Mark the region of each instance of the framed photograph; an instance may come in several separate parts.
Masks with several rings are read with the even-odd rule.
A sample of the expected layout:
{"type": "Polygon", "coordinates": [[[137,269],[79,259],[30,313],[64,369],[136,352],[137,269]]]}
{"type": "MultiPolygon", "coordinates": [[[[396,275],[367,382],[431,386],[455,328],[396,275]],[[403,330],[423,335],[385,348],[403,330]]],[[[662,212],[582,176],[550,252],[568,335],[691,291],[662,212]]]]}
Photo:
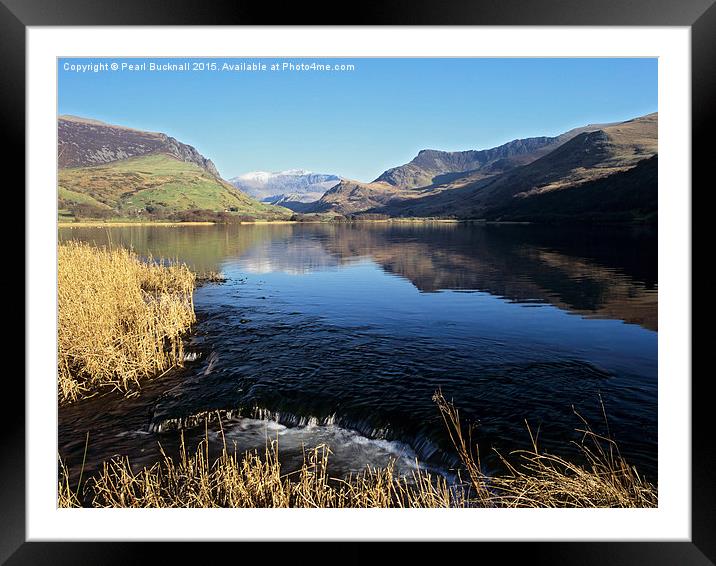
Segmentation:
{"type": "MultiPolygon", "coordinates": [[[[704,380],[692,379],[692,184],[705,169],[706,133],[712,127],[716,9],[709,0],[655,6],[647,1],[561,4],[553,1],[366,7],[346,26],[327,15],[321,26],[298,6],[273,14],[255,7],[181,2],[165,5],[1,0],[4,127],[12,143],[7,163],[25,163],[26,382],[9,385],[8,399],[25,408],[4,433],[2,558],[9,564],[124,563],[143,552],[140,542],[342,542],[335,552],[370,561],[378,542],[493,542],[509,560],[590,564],[711,564],[716,560],[714,479],[704,380]]],[[[207,551],[194,545],[166,545],[168,555],[187,560],[207,551]]]]}

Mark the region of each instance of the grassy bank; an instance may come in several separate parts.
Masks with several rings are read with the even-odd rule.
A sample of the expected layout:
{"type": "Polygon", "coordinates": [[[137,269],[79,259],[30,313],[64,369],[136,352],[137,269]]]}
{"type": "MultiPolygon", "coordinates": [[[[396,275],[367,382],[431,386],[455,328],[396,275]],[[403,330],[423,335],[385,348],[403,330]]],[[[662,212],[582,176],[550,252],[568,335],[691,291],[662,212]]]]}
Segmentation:
{"type": "MultiPolygon", "coordinates": [[[[89,227],[115,227],[154,226],[174,227],[183,226],[198,226],[222,224],[249,225],[275,225],[320,224],[332,223],[340,224],[454,224],[486,221],[432,218],[404,218],[372,219],[336,217],[326,216],[301,220],[289,219],[267,220],[261,219],[249,220],[231,219],[220,221],[183,221],[159,220],[136,220],[127,218],[93,219],[58,220],[58,228],[89,227]]],[[[529,222],[499,222],[506,224],[526,224],[529,222]]]]}
{"type": "Polygon", "coordinates": [[[61,221],[58,222],[58,228],[91,227],[121,227],[144,226],[163,226],[167,227],[190,226],[212,226],[216,222],[190,222],[152,221],[113,220],[109,220],[105,221],[101,220],[61,221]]]}
{"type": "Polygon", "coordinates": [[[193,295],[196,278],[184,264],[165,265],[141,259],[134,253],[123,248],[107,249],[71,241],[58,245],[58,386],[60,402],[73,401],[106,386],[125,391],[141,378],[154,376],[182,362],[183,354],[181,335],[194,323],[193,295]]]}
{"type": "Polygon", "coordinates": [[[324,445],[305,451],[302,468],[292,473],[282,473],[277,442],[269,441],[263,455],[253,452],[242,454],[230,451],[225,442],[220,457],[210,461],[208,441],[203,441],[194,453],[189,453],[183,443],[177,460],[165,454],[161,461],[136,471],[127,458],[117,458],[105,463],[100,472],[80,487],[72,488],[65,468],[61,463],[58,501],[59,507],[79,507],[81,500],[93,507],[337,507],[415,507],[432,508],[457,507],[656,507],[658,491],[624,461],[613,441],[584,428],[582,442],[578,444],[585,464],[577,465],[557,456],[539,451],[536,442],[528,449],[503,458],[505,473],[491,477],[483,473],[476,447],[471,443],[470,432],[463,429],[457,409],[438,392],[434,398],[462,464],[462,480],[456,488],[442,477],[417,468],[410,476],[397,476],[392,462],[383,468],[368,468],[362,473],[346,478],[331,478],[328,469],[330,450],[324,445]]]}

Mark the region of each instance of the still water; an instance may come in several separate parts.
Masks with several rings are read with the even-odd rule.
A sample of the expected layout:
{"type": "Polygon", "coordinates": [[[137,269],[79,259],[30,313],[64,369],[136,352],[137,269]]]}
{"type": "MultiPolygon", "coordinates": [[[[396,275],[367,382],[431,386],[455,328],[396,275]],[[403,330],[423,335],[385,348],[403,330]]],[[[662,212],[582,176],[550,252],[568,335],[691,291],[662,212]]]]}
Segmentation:
{"type": "Polygon", "coordinates": [[[278,440],[287,468],[301,461],[303,448],[325,443],[332,449],[332,472],[338,476],[396,459],[400,471],[408,471],[418,458],[422,465],[449,474],[456,462],[439,414],[431,398],[438,388],[459,407],[464,421],[476,424],[475,433],[487,471],[498,466],[492,447],[504,453],[530,445],[526,421],[543,447],[570,456],[569,440],[579,440],[577,410],[597,431],[605,432],[602,402],[611,434],[618,442],[623,455],[653,482],[657,472],[657,235],[646,229],[605,227],[580,229],[522,225],[441,224],[372,224],[337,224],[84,228],[60,228],[59,238],[133,247],[140,255],[183,260],[196,269],[223,271],[228,281],[199,287],[194,296],[198,322],[186,346],[191,359],[183,370],[145,384],[140,395],[127,400],[113,393],[61,408],[59,415],[59,453],[72,465],[81,464],[87,431],[90,435],[87,470],[114,454],[127,455],[136,465],[155,461],[159,443],[168,451],[176,450],[180,428],[191,443],[202,437],[219,438],[217,421],[207,423],[205,413],[220,414],[226,439],[240,450],[264,447],[267,437],[278,440]]]}

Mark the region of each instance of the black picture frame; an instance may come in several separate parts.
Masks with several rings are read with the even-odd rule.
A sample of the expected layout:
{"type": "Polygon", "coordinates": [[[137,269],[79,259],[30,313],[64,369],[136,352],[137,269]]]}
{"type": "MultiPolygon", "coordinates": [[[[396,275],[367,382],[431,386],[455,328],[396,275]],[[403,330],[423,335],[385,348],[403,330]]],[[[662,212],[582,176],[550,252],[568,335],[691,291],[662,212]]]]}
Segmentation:
{"type": "MultiPolygon", "coordinates": [[[[265,4],[184,0],[125,0],[121,2],[89,0],[0,0],[0,66],[2,70],[2,129],[8,143],[5,152],[6,162],[25,163],[25,35],[27,26],[141,25],[319,25],[464,25],[690,26],[692,42],[692,185],[706,179],[710,132],[714,132],[714,96],[716,89],[716,0],[572,0],[510,0],[476,2],[467,0],[435,1],[397,1],[356,6],[349,22],[344,21],[345,8],[339,3],[320,8],[294,2],[277,9],[265,4]]],[[[504,563],[595,564],[712,564],[716,562],[716,444],[712,441],[708,373],[692,380],[692,536],[690,542],[578,542],[483,543],[482,549],[465,549],[477,559],[486,550],[496,551],[504,563]]],[[[123,542],[101,543],[25,542],[25,431],[24,406],[16,403],[20,413],[2,426],[2,480],[0,484],[0,559],[8,564],[124,564],[138,562],[153,550],[160,550],[164,561],[186,562],[208,558],[205,543],[180,544],[123,542]]],[[[338,548],[321,549],[321,554],[339,562],[366,563],[384,555],[384,543],[348,542],[338,548]]],[[[304,547],[295,550],[295,544],[244,543],[238,559],[247,559],[246,548],[280,561],[278,554],[309,557],[304,547]]],[[[7,404],[25,397],[24,384],[19,380],[5,379],[7,404]]],[[[411,545],[427,560],[425,544],[411,545]]],[[[670,376],[688,382],[691,376],[670,376]]]]}

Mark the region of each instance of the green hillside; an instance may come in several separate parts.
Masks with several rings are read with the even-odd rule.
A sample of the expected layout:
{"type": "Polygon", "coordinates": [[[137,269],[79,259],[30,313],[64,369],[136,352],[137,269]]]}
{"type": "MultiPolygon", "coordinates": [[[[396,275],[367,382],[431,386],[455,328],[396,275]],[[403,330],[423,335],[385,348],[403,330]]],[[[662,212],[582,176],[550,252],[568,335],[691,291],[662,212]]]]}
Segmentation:
{"type": "Polygon", "coordinates": [[[196,164],[179,160],[167,154],[153,154],[116,161],[98,166],[63,169],[59,170],[58,195],[58,207],[63,217],[104,218],[110,217],[158,219],[182,219],[182,213],[201,211],[207,211],[260,218],[284,218],[292,213],[286,209],[261,203],[242,193],[196,164]]]}

